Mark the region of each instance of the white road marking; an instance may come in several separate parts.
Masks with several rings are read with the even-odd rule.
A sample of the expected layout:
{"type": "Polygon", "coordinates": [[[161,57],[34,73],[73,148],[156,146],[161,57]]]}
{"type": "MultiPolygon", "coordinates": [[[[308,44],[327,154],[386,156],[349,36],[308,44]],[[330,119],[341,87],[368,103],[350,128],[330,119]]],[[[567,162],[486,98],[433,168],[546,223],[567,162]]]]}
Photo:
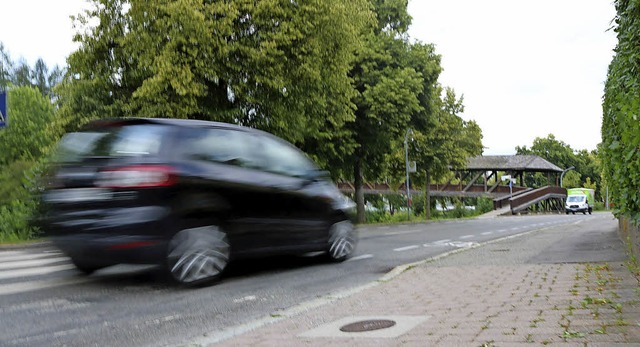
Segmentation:
{"type": "MultiPolygon", "coordinates": [[[[28,260],[43,258],[51,257],[57,253],[37,254],[31,254],[23,252],[0,252],[0,263],[10,262],[14,262],[28,260]]],[[[57,254],[63,255],[58,252],[57,254]]]]}
{"type": "Polygon", "coordinates": [[[461,236],[460,239],[465,239],[472,238],[475,236],[473,235],[463,235],[465,236],[461,236]]]}
{"type": "Polygon", "coordinates": [[[249,295],[251,296],[246,296],[241,298],[235,299],[232,301],[235,303],[240,303],[244,302],[253,301],[257,300],[257,297],[254,295],[249,295]]]}
{"type": "Polygon", "coordinates": [[[421,247],[417,245],[410,245],[412,246],[408,246],[394,249],[394,251],[401,252],[399,251],[403,251],[412,250],[421,247]]]}
{"type": "Polygon", "coordinates": [[[461,248],[469,248],[474,247],[478,245],[478,243],[474,242],[462,242],[458,241],[456,242],[452,242],[448,244],[451,246],[461,248]]]}
{"type": "Polygon", "coordinates": [[[29,276],[40,275],[48,274],[54,272],[67,270],[76,268],[71,264],[64,264],[66,265],[51,266],[47,266],[43,267],[22,269],[12,270],[6,270],[0,271],[0,280],[29,276]]]}
{"type": "Polygon", "coordinates": [[[348,261],[354,261],[366,259],[373,258],[373,255],[371,254],[365,254],[363,255],[359,255],[361,256],[353,257],[346,260],[348,261]]]}
{"type": "Polygon", "coordinates": [[[502,233],[508,231],[506,229],[502,229],[497,231],[498,233],[502,233]]]}
{"type": "Polygon", "coordinates": [[[17,269],[33,267],[50,264],[59,262],[63,261],[67,261],[67,258],[57,257],[56,258],[36,259],[29,260],[19,261],[0,262],[0,270],[17,269]]]}
{"type": "Polygon", "coordinates": [[[434,242],[435,244],[446,243],[451,241],[451,239],[442,239],[444,240],[439,240],[434,242]]]}
{"type": "Polygon", "coordinates": [[[423,230],[417,229],[412,229],[410,230],[398,231],[385,233],[384,235],[387,236],[399,235],[415,233],[423,230]]]}
{"type": "Polygon", "coordinates": [[[6,295],[26,292],[31,291],[68,285],[72,285],[84,283],[91,281],[91,278],[84,278],[76,277],[76,278],[49,280],[42,280],[26,282],[15,283],[2,285],[0,287],[0,295],[6,295]]]}
{"type": "Polygon", "coordinates": [[[484,232],[482,233],[480,234],[482,235],[486,235],[484,236],[489,235],[493,234],[493,232],[484,232]]]}

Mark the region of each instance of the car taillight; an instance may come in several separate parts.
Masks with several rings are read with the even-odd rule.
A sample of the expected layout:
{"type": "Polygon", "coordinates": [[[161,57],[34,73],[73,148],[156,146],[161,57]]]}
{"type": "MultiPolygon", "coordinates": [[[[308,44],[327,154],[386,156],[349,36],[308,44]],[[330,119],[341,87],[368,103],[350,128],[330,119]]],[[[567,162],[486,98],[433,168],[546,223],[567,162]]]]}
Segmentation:
{"type": "Polygon", "coordinates": [[[129,166],[101,171],[98,175],[95,185],[99,187],[118,188],[138,188],[157,187],[170,186],[176,184],[177,178],[172,167],[161,165],[139,165],[135,166],[129,166]]]}

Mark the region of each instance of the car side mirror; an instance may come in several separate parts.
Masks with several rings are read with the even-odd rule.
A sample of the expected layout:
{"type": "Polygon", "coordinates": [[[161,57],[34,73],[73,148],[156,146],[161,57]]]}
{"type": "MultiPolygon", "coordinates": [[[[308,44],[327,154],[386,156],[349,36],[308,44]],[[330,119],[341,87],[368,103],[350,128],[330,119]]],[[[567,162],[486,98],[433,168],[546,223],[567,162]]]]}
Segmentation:
{"type": "Polygon", "coordinates": [[[330,173],[328,171],[324,170],[310,170],[305,176],[305,178],[309,179],[311,181],[316,181],[329,178],[330,177],[330,173]]]}

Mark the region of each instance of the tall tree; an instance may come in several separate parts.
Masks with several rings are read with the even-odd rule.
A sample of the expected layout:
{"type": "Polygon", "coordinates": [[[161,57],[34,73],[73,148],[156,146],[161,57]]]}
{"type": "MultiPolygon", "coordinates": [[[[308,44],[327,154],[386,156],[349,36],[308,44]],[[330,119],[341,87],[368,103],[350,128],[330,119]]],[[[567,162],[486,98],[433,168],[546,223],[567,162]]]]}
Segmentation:
{"type": "MultiPolygon", "coordinates": [[[[595,190],[599,196],[601,187],[601,170],[598,158],[597,151],[577,150],[572,149],[569,145],[564,142],[557,139],[553,134],[549,134],[546,138],[535,138],[531,148],[516,146],[516,153],[522,155],[535,155],[539,156],[563,169],[574,167],[573,172],[567,172],[563,179],[563,185],[570,188],[577,187],[584,187],[588,184],[594,184],[599,188],[595,190]],[[574,178],[575,173],[579,174],[574,178]]],[[[539,174],[526,177],[525,184],[534,187],[547,184],[547,178],[539,174]]]]}
{"type": "Polygon", "coordinates": [[[365,179],[378,179],[385,170],[385,158],[393,152],[393,145],[403,138],[413,115],[423,110],[420,96],[430,94],[425,88],[425,81],[435,80],[439,71],[439,59],[428,46],[414,49],[409,42],[407,32],[411,19],[407,12],[407,0],[386,1],[377,0],[372,1],[377,20],[364,36],[367,43],[358,53],[358,58],[351,72],[357,94],[353,99],[356,108],[354,121],[347,126],[348,132],[346,141],[357,144],[353,155],[345,156],[343,176],[354,178],[359,222],[364,220],[364,197],[362,187],[365,179]],[[430,66],[425,71],[424,66],[430,66]]]}
{"type": "Polygon", "coordinates": [[[12,79],[11,81],[13,85],[18,86],[32,86],[32,71],[28,64],[25,60],[22,60],[16,64],[12,73],[12,79]]]}
{"type": "Polygon", "coordinates": [[[64,71],[56,65],[51,70],[42,59],[38,59],[35,64],[31,73],[32,85],[38,88],[42,94],[52,100],[56,99],[56,95],[54,91],[54,87],[61,82],[64,71]]]}
{"type": "Polygon", "coordinates": [[[68,130],[92,118],[130,116],[192,118],[233,122],[270,131],[296,143],[303,143],[308,138],[322,138],[322,143],[331,142],[337,129],[353,117],[351,81],[347,73],[352,63],[355,50],[362,45],[360,34],[371,15],[366,0],[349,1],[331,0],[312,2],[298,2],[286,0],[238,0],[230,1],[164,0],[151,2],[140,0],[93,0],[95,8],[78,17],[78,24],[97,23],[75,37],[81,48],[69,57],[69,72],[61,90],[61,108],[68,130]]]}
{"type": "Polygon", "coordinates": [[[48,95],[50,91],[50,87],[48,83],[48,78],[49,74],[48,72],[48,68],[42,59],[38,59],[35,64],[32,74],[33,83],[44,95],[48,95]]]}
{"type": "MultiPolygon", "coordinates": [[[[475,121],[464,121],[459,115],[464,111],[463,98],[457,98],[453,89],[437,87],[433,91],[433,95],[429,102],[432,110],[431,114],[413,118],[416,129],[411,132],[412,141],[408,142],[408,156],[410,161],[415,161],[418,169],[417,173],[411,175],[411,181],[420,183],[411,186],[420,186],[424,181],[427,218],[429,218],[430,206],[428,186],[431,182],[447,176],[452,168],[465,168],[469,157],[480,155],[483,149],[482,142],[482,131],[475,121]],[[420,125],[418,121],[426,123],[420,125]]],[[[404,150],[401,143],[397,143],[395,153],[387,161],[390,166],[390,177],[405,177],[405,168],[404,150]]]]}
{"type": "Polygon", "coordinates": [[[0,42],[0,90],[4,90],[9,86],[11,79],[13,67],[13,63],[8,52],[6,51],[4,46],[2,42],[0,42]]]}

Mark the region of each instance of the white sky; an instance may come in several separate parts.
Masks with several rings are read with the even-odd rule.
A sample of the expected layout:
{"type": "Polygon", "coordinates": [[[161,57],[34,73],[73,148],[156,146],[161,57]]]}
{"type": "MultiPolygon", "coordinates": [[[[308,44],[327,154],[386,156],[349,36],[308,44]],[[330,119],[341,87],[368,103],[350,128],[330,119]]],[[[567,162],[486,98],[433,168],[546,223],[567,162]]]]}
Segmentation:
{"type": "Polygon", "coordinates": [[[533,1],[511,0],[409,0],[409,11],[413,18],[410,36],[423,42],[435,44],[436,52],[442,56],[441,64],[444,70],[439,80],[441,84],[452,87],[458,95],[464,95],[465,113],[461,116],[467,120],[475,120],[482,129],[486,155],[514,154],[516,145],[531,147],[536,137],[546,138],[550,133],[576,150],[593,150],[601,140],[602,109],[601,104],[608,66],[611,61],[617,40],[613,31],[609,29],[616,12],[612,0],[541,0],[533,1]]]}
{"type": "MultiPolygon", "coordinates": [[[[409,0],[409,11],[413,18],[410,34],[412,38],[435,45],[437,54],[442,56],[440,83],[454,89],[458,95],[464,95],[465,112],[462,118],[476,121],[482,129],[486,155],[514,154],[516,146],[531,146],[535,137],[545,137],[550,134],[577,150],[593,150],[601,140],[600,132],[602,116],[601,100],[608,66],[613,56],[616,40],[614,31],[608,31],[616,12],[611,0],[541,0],[533,1],[511,0],[409,0]]],[[[31,65],[40,57],[49,66],[66,64],[66,56],[76,48],[71,40],[73,33],[70,16],[79,13],[87,4],[85,0],[0,0],[2,12],[0,23],[0,40],[14,61],[24,59],[31,65]]]]}

